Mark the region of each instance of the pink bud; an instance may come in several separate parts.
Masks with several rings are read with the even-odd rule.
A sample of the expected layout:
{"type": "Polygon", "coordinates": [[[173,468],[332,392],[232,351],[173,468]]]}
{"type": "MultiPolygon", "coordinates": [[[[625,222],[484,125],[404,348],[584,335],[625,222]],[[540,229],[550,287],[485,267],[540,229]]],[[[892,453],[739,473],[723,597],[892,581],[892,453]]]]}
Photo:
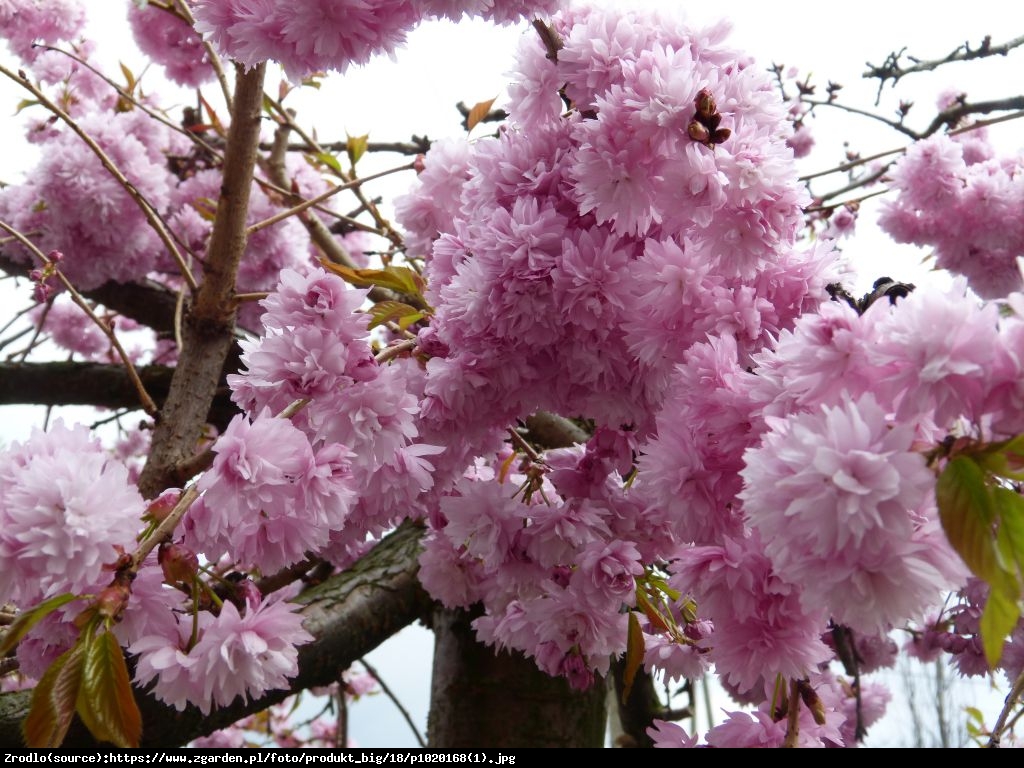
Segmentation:
{"type": "Polygon", "coordinates": [[[103,589],[96,598],[95,604],[99,615],[111,619],[115,619],[119,616],[126,606],[130,597],[130,589],[125,585],[116,583],[103,589]]]}
{"type": "Polygon", "coordinates": [[[146,512],[146,516],[150,517],[157,522],[162,522],[174,508],[178,502],[182,493],[181,489],[173,488],[164,491],[148,505],[146,512]]]}
{"type": "Polygon", "coordinates": [[[198,570],[199,565],[197,555],[183,545],[174,543],[170,544],[162,543],[158,551],[158,561],[161,567],[166,581],[170,584],[176,584],[180,582],[190,583],[198,570]]]}

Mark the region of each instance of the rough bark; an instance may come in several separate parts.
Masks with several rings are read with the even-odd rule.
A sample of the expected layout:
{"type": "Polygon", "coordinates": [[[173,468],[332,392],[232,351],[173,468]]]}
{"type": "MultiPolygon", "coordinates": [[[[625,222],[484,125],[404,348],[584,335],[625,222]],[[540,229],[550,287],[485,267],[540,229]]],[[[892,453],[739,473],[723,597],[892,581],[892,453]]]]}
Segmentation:
{"type": "MultiPolygon", "coordinates": [[[[143,717],[143,748],[173,748],[232,723],[283,699],[292,692],[333,682],[355,661],[412,622],[429,617],[432,602],[417,580],[419,545],[421,530],[416,524],[406,523],[384,540],[350,569],[303,593],[296,601],[304,604],[304,626],[316,637],[313,642],[299,649],[299,672],[290,691],[275,691],[254,702],[239,702],[205,715],[192,705],[180,713],[138,690],[137,698],[143,717]]],[[[0,750],[10,751],[22,747],[20,725],[29,710],[30,692],[0,694],[0,750]]],[[[64,742],[64,747],[88,749],[98,746],[77,721],[64,742]]]]}
{"type": "MultiPolygon", "coordinates": [[[[0,363],[0,405],[88,405],[111,409],[139,407],[137,393],[123,366],[112,364],[61,361],[42,363],[0,363]]],[[[143,385],[159,405],[167,397],[174,368],[150,364],[137,369],[143,385]]],[[[237,411],[236,406],[231,402],[227,388],[222,381],[206,417],[207,421],[223,428],[237,411]]],[[[232,358],[226,370],[236,370],[237,360],[232,358]]]]}
{"type": "Polygon", "coordinates": [[[586,692],[573,691],[565,679],[550,677],[539,670],[534,662],[517,653],[498,652],[477,642],[470,624],[472,616],[466,612],[437,609],[434,615],[435,649],[428,730],[429,747],[449,749],[545,747],[600,747],[604,745],[606,685],[600,679],[586,692]]]}
{"type": "Polygon", "coordinates": [[[223,169],[223,181],[204,271],[204,279],[183,324],[183,345],[168,397],[155,428],[151,453],[139,481],[140,491],[147,497],[155,496],[173,481],[176,465],[191,456],[201,433],[207,411],[215,393],[220,373],[232,344],[235,314],[234,288],[238,265],[246,245],[246,220],[258,145],[265,65],[259,65],[246,72],[238,68],[236,89],[223,169]]]}

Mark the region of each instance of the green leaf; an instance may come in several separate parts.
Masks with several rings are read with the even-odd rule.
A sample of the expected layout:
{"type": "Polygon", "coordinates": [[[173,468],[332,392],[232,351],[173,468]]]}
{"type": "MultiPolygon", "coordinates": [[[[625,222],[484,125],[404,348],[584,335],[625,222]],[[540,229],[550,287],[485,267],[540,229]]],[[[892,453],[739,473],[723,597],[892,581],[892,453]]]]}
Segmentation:
{"type": "Polygon", "coordinates": [[[642,666],[645,650],[642,630],[636,612],[629,612],[627,646],[623,676],[622,704],[625,705],[630,695],[637,673],[642,666]]]}
{"type": "Polygon", "coordinates": [[[390,289],[406,295],[421,296],[425,285],[422,278],[415,272],[407,267],[395,266],[390,266],[383,269],[354,269],[325,260],[321,260],[322,265],[356,287],[364,287],[377,286],[390,289]]]}
{"type": "Polygon", "coordinates": [[[424,317],[424,313],[405,303],[396,301],[383,301],[374,305],[368,312],[372,317],[368,330],[388,322],[395,322],[404,330],[410,325],[416,322],[424,317]]]}
{"type": "Polygon", "coordinates": [[[110,742],[122,748],[138,747],[141,739],[141,716],[133,694],[129,676],[123,653],[113,632],[105,631],[97,636],[87,635],[81,686],[78,693],[77,712],[93,736],[97,739],[110,742]]]}
{"type": "Polygon", "coordinates": [[[999,662],[1003,649],[1004,639],[1014,628],[1021,614],[1020,608],[1015,595],[1009,595],[1000,590],[992,588],[980,619],[980,633],[985,656],[990,668],[994,669],[999,662]]]}
{"type": "Polygon", "coordinates": [[[24,741],[29,748],[55,748],[60,746],[73,719],[80,688],[84,658],[84,646],[81,639],[73,647],[55,660],[46,671],[34,689],[29,713],[22,726],[24,741]]]}
{"type": "Polygon", "coordinates": [[[973,456],[982,468],[995,475],[1016,480],[1024,480],[1024,435],[1019,435],[1008,440],[990,444],[973,456]]]}
{"type": "Polygon", "coordinates": [[[999,524],[997,535],[997,551],[1000,556],[1000,565],[1014,580],[1016,584],[1021,585],[1021,574],[1024,574],[1024,499],[1019,493],[1001,486],[992,487],[992,493],[999,524]]]}
{"type": "Polygon", "coordinates": [[[340,175],[342,174],[342,168],[337,158],[332,154],[328,152],[320,152],[313,155],[315,159],[340,175]]]}
{"type": "Polygon", "coordinates": [[[57,609],[79,598],[75,594],[66,593],[47,599],[30,610],[22,613],[12,622],[0,643],[0,657],[4,656],[11,651],[24,636],[42,619],[57,609]]]}
{"type": "Polygon", "coordinates": [[[474,127],[482,121],[488,115],[495,100],[495,97],[489,100],[477,103],[469,112],[466,119],[466,123],[467,131],[472,131],[474,127]]]}
{"type": "Polygon", "coordinates": [[[347,140],[346,144],[348,157],[352,167],[354,168],[359,160],[365,153],[368,147],[368,134],[358,136],[347,136],[347,140]]]}
{"type": "Polygon", "coordinates": [[[16,115],[28,107],[37,105],[41,103],[37,100],[25,99],[18,102],[15,113],[16,115]]]}
{"type": "Polygon", "coordinates": [[[992,525],[995,517],[993,498],[982,470],[971,458],[961,455],[952,459],[938,478],[936,492],[941,524],[950,543],[974,574],[991,584],[1004,576],[998,564],[992,525]]]}
{"type": "Polygon", "coordinates": [[[637,604],[655,629],[662,632],[669,632],[670,628],[665,619],[657,608],[650,600],[646,592],[642,587],[638,585],[636,591],[637,604]]]}

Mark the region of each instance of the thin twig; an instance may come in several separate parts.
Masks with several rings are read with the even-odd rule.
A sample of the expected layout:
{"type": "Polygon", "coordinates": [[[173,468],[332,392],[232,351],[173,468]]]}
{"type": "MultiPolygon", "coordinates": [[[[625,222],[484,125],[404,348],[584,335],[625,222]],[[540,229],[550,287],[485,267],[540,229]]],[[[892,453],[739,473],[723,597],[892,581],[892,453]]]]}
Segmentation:
{"type": "Polygon", "coordinates": [[[421,748],[426,748],[426,742],[419,732],[414,722],[409,713],[397,697],[386,684],[378,672],[364,657],[360,657],[359,662],[366,670],[377,682],[386,696],[393,702],[409,726],[415,736],[421,748]]]}
{"type": "Polygon", "coordinates": [[[801,103],[810,105],[813,107],[832,107],[853,114],[869,118],[878,121],[895,130],[906,135],[912,139],[916,140],[921,138],[923,134],[919,134],[902,123],[872,112],[843,104],[837,101],[825,101],[800,98],[801,103]]]}
{"type": "Polygon", "coordinates": [[[356,189],[364,183],[373,180],[400,172],[414,169],[414,163],[409,163],[404,165],[352,180],[336,186],[314,197],[248,227],[247,235],[251,235],[278,222],[301,213],[326,200],[343,190],[356,189]]]}
{"type": "Polygon", "coordinates": [[[158,412],[157,406],[146,390],[134,366],[110,325],[99,319],[83,297],[54,263],[36,245],[14,228],[0,220],[0,227],[14,236],[52,271],[68,291],[72,299],[104,333],[114,347],[126,368],[129,377],[135,387],[144,410],[150,417],[155,417],[158,412]]]}
{"type": "Polygon", "coordinates": [[[135,573],[149,554],[158,544],[170,537],[176,526],[200,494],[197,485],[193,484],[183,492],[174,508],[140,544],[131,557],[131,568],[135,573]]]}
{"type": "MultiPolygon", "coordinates": [[[[854,168],[882,158],[905,153],[908,147],[903,147],[878,153],[847,162],[826,170],[798,177],[800,181],[806,181],[825,176],[848,171],[854,168]]],[[[1024,117],[1024,109],[1010,114],[975,122],[967,126],[950,131],[946,135],[952,137],[990,126],[1024,117]]]]}
{"type": "Polygon", "coordinates": [[[1020,673],[1015,681],[1010,692],[1005,699],[1004,705],[992,729],[990,738],[986,747],[993,748],[998,748],[1000,745],[1000,740],[1006,726],[1007,720],[1014,707],[1024,691],[1024,672],[1020,673]]]}
{"type": "Polygon", "coordinates": [[[867,79],[876,78],[880,79],[879,96],[887,80],[891,79],[893,87],[902,78],[910,74],[934,70],[943,65],[957,61],[965,61],[997,55],[1005,56],[1013,49],[1024,44],[1024,36],[1018,37],[998,46],[991,45],[991,36],[986,36],[978,46],[972,49],[966,42],[944,57],[933,60],[924,60],[908,56],[912,64],[905,67],[899,63],[906,49],[896,52],[890,53],[882,65],[873,65],[868,62],[868,71],[862,76],[867,79]]]}
{"type": "Polygon", "coordinates": [[[36,100],[69,126],[97,156],[104,167],[138,206],[173,258],[190,288],[195,290],[198,285],[176,243],[155,208],[125,176],[93,138],[72,118],[30,82],[22,72],[17,74],[0,64],[0,72],[32,93],[36,100]]]}
{"type": "Polygon", "coordinates": [[[415,339],[407,339],[397,343],[387,346],[375,355],[375,360],[379,363],[384,363],[414,349],[419,341],[415,339]]]}
{"type": "MultiPolygon", "coordinates": [[[[353,192],[361,204],[366,208],[373,218],[382,235],[391,241],[398,248],[403,248],[403,238],[381,214],[376,206],[366,198],[359,186],[353,188],[353,192]]],[[[267,101],[278,115],[281,122],[286,123],[291,131],[295,132],[307,145],[314,152],[321,155],[324,151],[323,147],[300,126],[296,122],[291,114],[279,101],[267,96],[267,101]]],[[[349,175],[343,172],[338,172],[339,177],[347,183],[353,180],[349,175]]]]}

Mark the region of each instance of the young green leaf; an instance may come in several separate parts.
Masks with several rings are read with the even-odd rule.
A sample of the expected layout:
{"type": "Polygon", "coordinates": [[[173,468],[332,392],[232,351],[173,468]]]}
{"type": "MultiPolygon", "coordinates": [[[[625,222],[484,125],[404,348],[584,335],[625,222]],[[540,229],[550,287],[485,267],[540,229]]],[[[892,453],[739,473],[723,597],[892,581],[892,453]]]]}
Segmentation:
{"type": "Polygon", "coordinates": [[[424,314],[413,307],[402,302],[392,301],[384,301],[376,304],[367,311],[372,317],[368,330],[388,322],[395,322],[404,330],[410,325],[423,318],[424,314]]]}
{"type": "Polygon", "coordinates": [[[936,487],[936,495],[942,526],[950,543],[974,574],[991,583],[1002,575],[997,562],[994,538],[993,525],[995,515],[993,499],[983,471],[971,458],[962,455],[953,458],[939,476],[936,487]]]}
{"type": "Polygon", "coordinates": [[[0,657],[4,656],[11,651],[24,636],[41,620],[55,610],[77,599],[76,595],[69,593],[66,593],[49,598],[33,608],[20,614],[9,626],[6,633],[0,641],[0,657]]]}
{"type": "Polygon", "coordinates": [[[990,668],[994,669],[1001,657],[1004,641],[1007,636],[1017,623],[1021,613],[1016,595],[1009,595],[999,590],[992,588],[980,619],[980,633],[985,656],[990,668]]]}
{"type": "Polygon", "coordinates": [[[631,692],[637,673],[642,666],[645,652],[645,648],[642,630],[636,613],[631,611],[629,615],[628,624],[627,646],[623,676],[622,702],[625,706],[631,692]]]}
{"type": "Polygon", "coordinates": [[[342,168],[337,158],[332,154],[328,152],[322,152],[312,155],[315,159],[328,167],[337,174],[342,175],[342,168]]]}
{"type": "Polygon", "coordinates": [[[422,278],[415,272],[407,267],[395,266],[390,266],[383,269],[359,269],[351,268],[325,260],[321,260],[322,265],[356,287],[364,287],[377,286],[390,289],[403,294],[420,296],[425,285],[422,278]]]}
{"type": "Polygon", "coordinates": [[[368,134],[358,136],[347,136],[346,149],[351,166],[354,168],[359,160],[365,153],[368,147],[368,134]]]}
{"type": "Polygon", "coordinates": [[[141,739],[141,716],[132,690],[129,676],[123,653],[113,633],[108,630],[98,635],[89,634],[85,644],[82,680],[78,695],[77,712],[95,739],[111,742],[121,748],[138,747],[141,739]]]}
{"type": "Polygon", "coordinates": [[[1001,486],[995,486],[992,492],[999,523],[998,536],[999,551],[1003,558],[1003,567],[1019,577],[1024,571],[1024,498],[1017,492],[1001,486]]]}
{"type": "Polygon", "coordinates": [[[79,693],[84,659],[84,645],[81,639],[74,646],[59,657],[50,665],[34,689],[29,713],[22,726],[25,744],[31,748],[57,748],[62,743],[73,718],[79,693]]]}

